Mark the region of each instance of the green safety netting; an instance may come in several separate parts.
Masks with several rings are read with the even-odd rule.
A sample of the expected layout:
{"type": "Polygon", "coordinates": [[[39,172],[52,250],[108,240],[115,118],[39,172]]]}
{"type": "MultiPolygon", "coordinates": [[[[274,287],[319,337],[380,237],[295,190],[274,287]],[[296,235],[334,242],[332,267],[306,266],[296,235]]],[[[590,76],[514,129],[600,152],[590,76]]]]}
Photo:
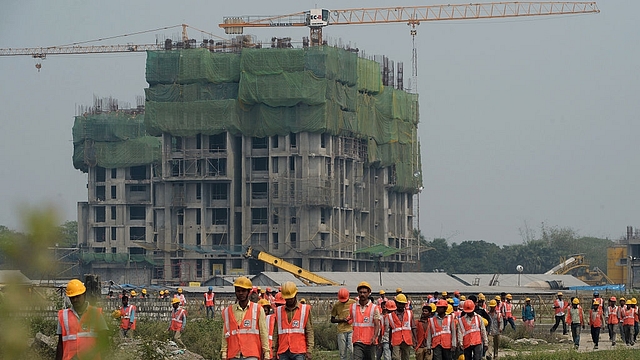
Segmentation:
{"type": "Polygon", "coordinates": [[[357,58],[357,90],[374,94],[382,91],[383,86],[382,81],[382,76],[379,63],[372,60],[361,58],[357,58]]]}
{"type": "Polygon", "coordinates": [[[107,142],[122,141],[147,135],[146,134],[143,115],[114,111],[114,112],[95,114],[88,114],[80,116],[76,116],[72,130],[74,143],[79,143],[88,139],[103,142],[107,142]]]}
{"type": "Polygon", "coordinates": [[[86,252],[84,253],[80,253],[79,257],[82,262],[86,264],[96,261],[110,263],[126,263],[131,262],[138,263],[145,262],[155,266],[155,262],[152,256],[148,255],[137,254],[115,253],[92,253],[86,252]]]}
{"type": "Polygon", "coordinates": [[[313,72],[316,76],[340,82],[349,86],[356,86],[358,79],[358,58],[357,53],[352,52],[337,48],[326,46],[320,47],[313,47],[305,49],[305,69],[313,72]]]}
{"type": "Polygon", "coordinates": [[[219,84],[207,83],[184,84],[183,85],[177,84],[159,84],[145,89],[146,101],[171,102],[182,102],[208,100],[233,99],[238,98],[238,93],[239,83],[223,83],[219,84]]]}
{"type": "Polygon", "coordinates": [[[243,73],[249,73],[255,75],[269,75],[280,74],[286,72],[297,72],[305,70],[305,49],[243,49],[240,60],[240,71],[243,73]]]}
{"type": "Polygon", "coordinates": [[[161,139],[151,136],[145,136],[140,138],[117,142],[96,142],[88,140],[74,145],[73,163],[75,168],[86,172],[90,166],[97,166],[108,168],[129,167],[157,163],[161,162],[161,139]]]}
{"type": "Polygon", "coordinates": [[[146,76],[147,81],[150,85],[161,84],[187,84],[201,82],[221,83],[234,82],[238,82],[240,75],[240,58],[239,54],[229,53],[213,53],[206,49],[191,49],[182,51],[147,51],[146,76]]]}

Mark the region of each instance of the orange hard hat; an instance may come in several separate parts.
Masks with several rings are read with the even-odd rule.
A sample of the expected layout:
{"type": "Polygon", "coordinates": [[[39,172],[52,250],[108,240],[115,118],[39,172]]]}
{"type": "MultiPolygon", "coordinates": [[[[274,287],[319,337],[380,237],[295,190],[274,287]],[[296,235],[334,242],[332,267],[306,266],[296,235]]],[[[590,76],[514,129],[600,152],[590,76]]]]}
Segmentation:
{"type": "Polygon", "coordinates": [[[280,292],[278,292],[275,297],[275,299],[274,301],[276,305],[282,305],[286,303],[285,299],[282,297],[282,293],[280,292]]]}
{"type": "Polygon", "coordinates": [[[449,304],[448,304],[446,300],[442,299],[441,299],[436,302],[436,307],[444,307],[444,308],[448,307],[449,304]]]}
{"type": "Polygon", "coordinates": [[[471,300],[465,300],[463,304],[463,310],[468,313],[473,312],[475,309],[475,303],[471,300]]]}
{"type": "Polygon", "coordinates": [[[387,300],[385,304],[385,308],[390,311],[394,311],[398,309],[397,308],[395,301],[391,300],[387,300]]]}
{"type": "Polygon", "coordinates": [[[338,292],[338,300],[343,303],[347,302],[349,299],[349,293],[348,289],[344,288],[340,288],[338,292]]]}

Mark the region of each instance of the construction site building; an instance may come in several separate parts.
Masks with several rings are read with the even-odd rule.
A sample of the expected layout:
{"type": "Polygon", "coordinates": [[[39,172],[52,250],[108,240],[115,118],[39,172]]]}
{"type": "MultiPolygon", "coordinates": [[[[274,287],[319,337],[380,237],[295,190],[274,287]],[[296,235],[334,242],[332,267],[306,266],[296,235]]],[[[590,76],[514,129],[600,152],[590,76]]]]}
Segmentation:
{"type": "Polygon", "coordinates": [[[78,240],[81,261],[85,271],[122,283],[147,284],[170,284],[207,281],[215,275],[252,274],[276,268],[241,256],[248,245],[312,271],[409,271],[419,255],[419,246],[414,229],[417,213],[416,195],[423,186],[417,135],[418,97],[401,89],[401,72],[389,71],[388,63],[363,58],[353,51],[327,46],[311,48],[245,49],[239,52],[214,52],[204,48],[147,52],[145,101],[134,109],[122,109],[115,103],[97,103],[74,120],[74,166],[88,174],[88,201],[78,204],[78,240]]]}

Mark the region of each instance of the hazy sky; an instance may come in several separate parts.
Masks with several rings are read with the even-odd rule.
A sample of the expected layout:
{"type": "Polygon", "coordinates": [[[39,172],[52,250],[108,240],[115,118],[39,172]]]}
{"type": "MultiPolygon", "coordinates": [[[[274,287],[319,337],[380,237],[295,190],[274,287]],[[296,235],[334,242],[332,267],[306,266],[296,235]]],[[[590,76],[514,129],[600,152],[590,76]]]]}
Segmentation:
{"type": "MultiPolygon", "coordinates": [[[[600,1],[601,14],[591,15],[423,23],[417,30],[422,156],[425,188],[421,195],[420,225],[427,238],[444,237],[456,242],[481,239],[502,244],[522,242],[519,230],[526,225],[538,231],[541,224],[574,228],[580,235],[619,238],[627,225],[640,225],[637,208],[640,198],[635,182],[640,178],[638,158],[640,73],[640,29],[637,16],[640,11],[640,1],[600,1]]],[[[49,201],[57,205],[64,219],[76,220],[76,202],[87,200],[86,176],[72,167],[71,127],[78,105],[92,105],[94,94],[100,97],[110,96],[135,105],[135,97],[145,89],[145,53],[101,55],[53,55],[42,62],[42,70],[38,73],[31,57],[0,57],[0,102],[2,130],[0,134],[0,224],[18,228],[18,208],[23,204],[39,205],[49,201]]],[[[217,25],[225,15],[269,15],[293,13],[316,7],[337,8],[438,4],[433,0],[322,1],[92,1],[48,1],[4,0],[0,14],[0,48],[60,45],[186,23],[224,37],[217,25]]],[[[384,54],[405,64],[405,80],[411,77],[411,38],[406,24],[337,26],[324,28],[325,37],[339,39],[370,54],[384,54]]],[[[265,29],[251,31],[262,41],[275,36],[290,36],[296,40],[308,35],[307,28],[265,29]]],[[[155,43],[156,34],[144,34],[101,43],[155,43]]],[[[180,29],[157,32],[159,37],[179,37],[180,29]]],[[[189,35],[199,40],[203,37],[194,31],[189,35]]]]}

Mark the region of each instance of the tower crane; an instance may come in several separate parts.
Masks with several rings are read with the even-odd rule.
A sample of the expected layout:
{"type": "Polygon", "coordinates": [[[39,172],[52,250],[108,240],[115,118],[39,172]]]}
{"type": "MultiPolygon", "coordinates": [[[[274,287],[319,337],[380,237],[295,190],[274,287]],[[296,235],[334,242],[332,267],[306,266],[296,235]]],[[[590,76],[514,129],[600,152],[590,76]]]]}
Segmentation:
{"type": "Polygon", "coordinates": [[[486,3],[450,5],[403,6],[372,8],[360,8],[333,10],[325,9],[314,9],[290,14],[273,16],[226,16],[218,26],[224,29],[226,34],[242,34],[245,28],[270,27],[310,27],[310,46],[324,45],[322,29],[329,25],[381,24],[388,23],[405,23],[411,27],[410,34],[412,38],[413,49],[412,56],[412,87],[417,91],[417,49],[415,45],[416,27],[422,22],[433,21],[525,17],[548,15],[586,14],[599,12],[595,2],[493,2],[486,3]]]}

